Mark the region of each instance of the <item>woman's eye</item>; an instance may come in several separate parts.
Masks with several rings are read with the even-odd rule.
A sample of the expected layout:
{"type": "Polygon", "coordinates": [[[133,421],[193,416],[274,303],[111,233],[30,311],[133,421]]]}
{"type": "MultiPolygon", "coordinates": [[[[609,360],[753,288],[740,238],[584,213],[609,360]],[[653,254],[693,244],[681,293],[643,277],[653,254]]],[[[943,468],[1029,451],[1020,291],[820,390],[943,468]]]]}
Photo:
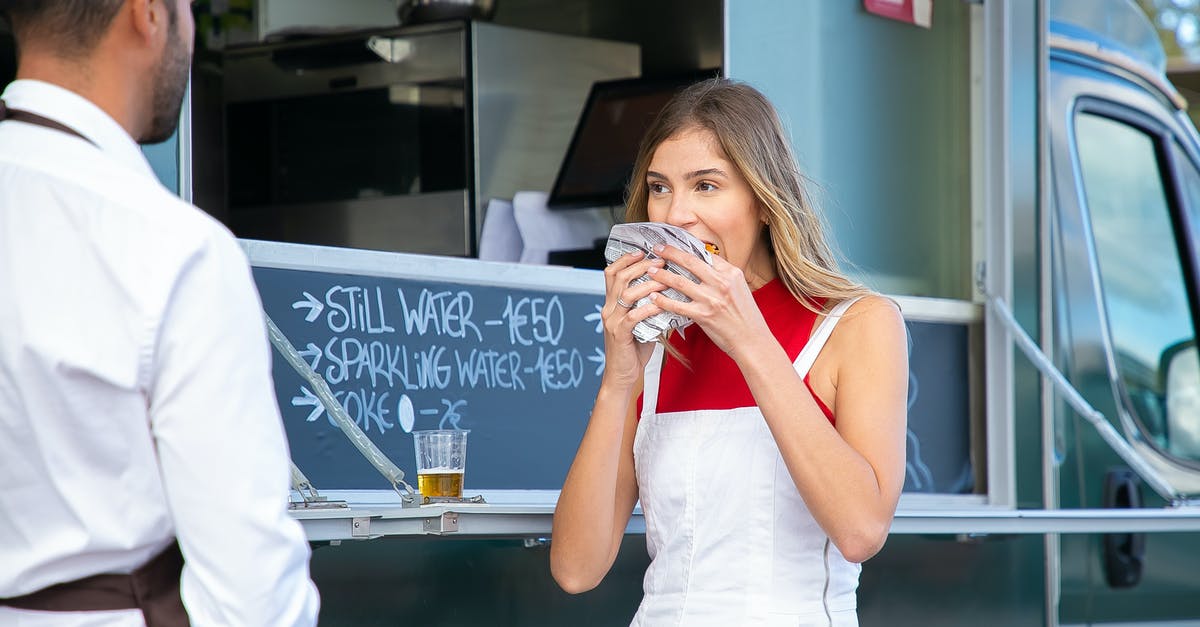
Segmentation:
{"type": "Polygon", "coordinates": [[[697,184],[697,190],[703,192],[709,192],[714,191],[717,189],[715,185],[707,181],[703,181],[697,184]]]}
{"type": "Polygon", "coordinates": [[[668,191],[666,186],[660,183],[652,183],[654,182],[648,184],[648,190],[653,194],[662,194],[668,191]]]}

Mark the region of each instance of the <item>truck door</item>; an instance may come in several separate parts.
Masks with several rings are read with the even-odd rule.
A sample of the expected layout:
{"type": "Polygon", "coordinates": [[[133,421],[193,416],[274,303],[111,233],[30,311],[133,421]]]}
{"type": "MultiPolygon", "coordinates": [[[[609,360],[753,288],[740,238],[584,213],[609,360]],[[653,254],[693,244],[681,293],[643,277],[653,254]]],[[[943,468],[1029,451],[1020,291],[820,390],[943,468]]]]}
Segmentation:
{"type": "MultiPolygon", "coordinates": [[[[1107,417],[1130,444],[1180,494],[1200,493],[1200,363],[1197,359],[1197,236],[1200,232],[1200,184],[1194,130],[1165,94],[1131,75],[1091,59],[1054,50],[1051,54],[1047,124],[1050,138],[1052,191],[1051,242],[1053,343],[1058,363],[1087,400],[1107,417]]],[[[1200,618],[1200,579],[1194,575],[1200,540],[1197,533],[1156,533],[1148,534],[1066,534],[1061,539],[1061,592],[1058,615],[1062,624],[1088,624],[1101,621],[1157,621],[1200,618]]],[[[1166,502],[1137,479],[1091,427],[1064,406],[1054,412],[1059,507],[1072,508],[1162,507],[1166,502]]]]}

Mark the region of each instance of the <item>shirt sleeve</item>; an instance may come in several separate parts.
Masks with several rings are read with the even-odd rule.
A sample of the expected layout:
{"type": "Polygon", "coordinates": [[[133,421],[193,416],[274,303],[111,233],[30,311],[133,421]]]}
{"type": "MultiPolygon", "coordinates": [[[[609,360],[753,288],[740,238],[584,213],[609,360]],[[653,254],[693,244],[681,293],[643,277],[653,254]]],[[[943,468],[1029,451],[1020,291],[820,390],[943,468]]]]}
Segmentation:
{"type": "Polygon", "coordinates": [[[158,452],[166,496],[185,561],[181,591],[193,625],[315,625],[320,600],[309,575],[310,550],[300,524],[286,513],[290,481],[289,453],[270,373],[270,352],[262,309],[244,254],[230,234],[214,228],[202,247],[185,263],[171,292],[157,336],[148,391],[151,426],[158,452]]]}

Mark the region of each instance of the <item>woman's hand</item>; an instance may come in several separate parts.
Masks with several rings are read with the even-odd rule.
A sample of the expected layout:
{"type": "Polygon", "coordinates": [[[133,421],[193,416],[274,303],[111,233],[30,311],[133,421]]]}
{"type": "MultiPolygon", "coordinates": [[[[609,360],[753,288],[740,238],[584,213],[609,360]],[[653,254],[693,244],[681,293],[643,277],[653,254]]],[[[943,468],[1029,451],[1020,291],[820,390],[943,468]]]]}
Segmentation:
{"type": "Polygon", "coordinates": [[[735,350],[748,344],[747,340],[760,337],[773,338],[747,284],[742,270],[719,256],[713,254],[711,266],[674,246],[660,246],[655,248],[655,254],[688,270],[701,281],[697,284],[682,275],[652,267],[646,271],[657,283],[674,289],[690,298],[691,302],[680,302],[657,293],[650,295],[652,302],[662,309],[689,317],[698,324],[715,344],[737,361],[735,350]]]}
{"type": "Polygon", "coordinates": [[[650,302],[637,307],[638,301],[665,288],[662,283],[651,280],[631,286],[633,280],[663,267],[663,259],[646,259],[644,254],[636,252],[620,257],[605,269],[606,299],[601,312],[605,334],[605,366],[602,385],[613,385],[623,388],[633,387],[639,381],[645,366],[653,350],[653,344],[638,342],[631,331],[637,323],[662,311],[656,304],[650,302]]]}

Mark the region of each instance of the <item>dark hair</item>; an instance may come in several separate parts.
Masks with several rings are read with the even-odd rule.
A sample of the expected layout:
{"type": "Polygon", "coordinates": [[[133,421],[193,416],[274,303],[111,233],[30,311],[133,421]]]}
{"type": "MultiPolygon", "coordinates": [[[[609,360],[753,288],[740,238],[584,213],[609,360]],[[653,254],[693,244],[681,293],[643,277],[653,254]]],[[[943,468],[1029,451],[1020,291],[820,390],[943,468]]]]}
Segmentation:
{"type": "Polygon", "coordinates": [[[809,298],[823,298],[830,305],[847,298],[872,293],[840,271],[835,254],[824,234],[826,227],[807,190],[807,179],[799,170],[786,133],[773,106],[762,93],[747,84],[724,78],[714,78],[694,84],[678,94],[665,106],[644,136],[626,193],[626,221],[636,222],[648,220],[648,187],[646,175],[656,150],[664,141],[691,129],[703,129],[712,133],[725,156],[736,168],[749,185],[767,225],[766,233],[778,274],[791,293],[807,307],[811,308],[809,298]]]}
{"type": "MultiPolygon", "coordinates": [[[[0,0],[0,12],[11,24],[19,52],[24,42],[36,40],[50,41],[63,58],[78,58],[91,52],[98,43],[123,5],[125,0],[0,0]]],[[[175,9],[174,3],[166,1],[173,17],[175,9]]]]}

